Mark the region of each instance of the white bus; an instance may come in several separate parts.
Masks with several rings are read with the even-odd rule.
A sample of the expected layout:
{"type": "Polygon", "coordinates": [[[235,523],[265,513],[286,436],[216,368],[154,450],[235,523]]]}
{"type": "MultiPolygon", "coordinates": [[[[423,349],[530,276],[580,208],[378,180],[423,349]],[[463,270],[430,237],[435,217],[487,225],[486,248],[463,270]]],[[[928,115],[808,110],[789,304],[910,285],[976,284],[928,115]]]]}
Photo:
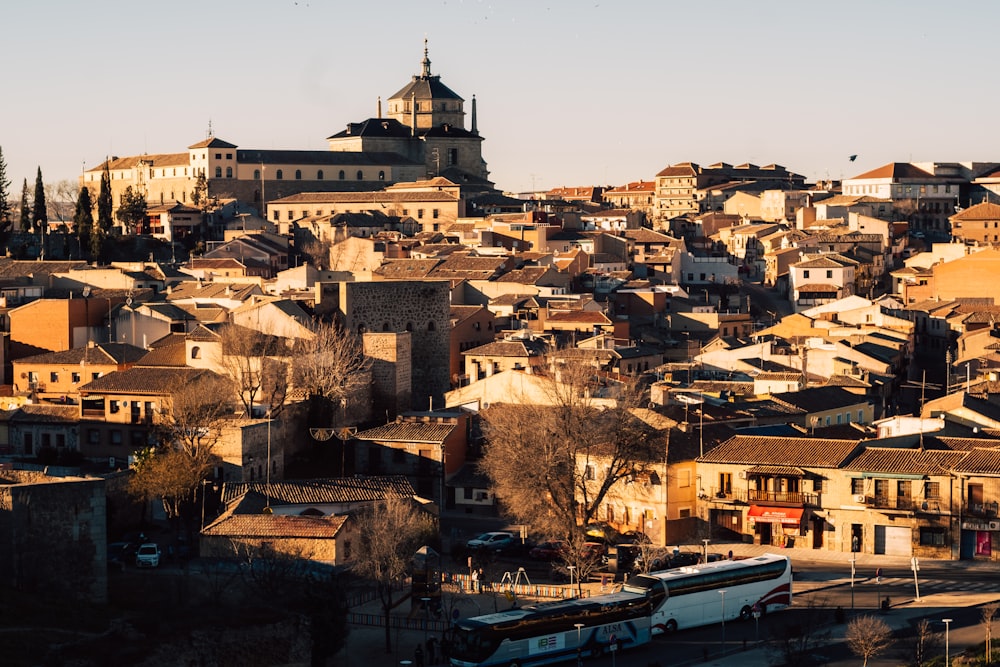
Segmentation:
{"type": "Polygon", "coordinates": [[[646,592],[632,593],[622,591],[598,596],[538,604],[456,621],[452,630],[451,665],[455,667],[526,667],[600,655],[610,652],[642,645],[650,641],[650,600],[646,592]]]}
{"type": "Polygon", "coordinates": [[[762,614],[790,606],[792,601],[792,567],[788,557],[771,554],[765,554],[757,557],[734,561],[720,561],[694,566],[636,575],[625,584],[623,591],[648,596],[652,603],[651,626],[652,635],[721,622],[734,619],[746,620],[752,618],[755,611],[762,614]]]}

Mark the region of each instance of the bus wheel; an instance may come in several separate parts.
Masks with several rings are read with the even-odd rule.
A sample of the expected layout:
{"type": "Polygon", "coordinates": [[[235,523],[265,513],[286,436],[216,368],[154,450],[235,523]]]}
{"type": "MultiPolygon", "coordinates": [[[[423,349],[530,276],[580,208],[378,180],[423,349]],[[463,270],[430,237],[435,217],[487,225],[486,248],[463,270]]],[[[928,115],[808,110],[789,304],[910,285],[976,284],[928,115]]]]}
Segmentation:
{"type": "Polygon", "coordinates": [[[749,620],[752,616],[752,610],[750,606],[743,606],[740,612],[739,617],[741,621],[745,621],[749,620]]]}
{"type": "Polygon", "coordinates": [[[669,619],[666,623],[664,627],[666,633],[672,633],[676,632],[677,628],[677,622],[673,619],[669,619]]]}

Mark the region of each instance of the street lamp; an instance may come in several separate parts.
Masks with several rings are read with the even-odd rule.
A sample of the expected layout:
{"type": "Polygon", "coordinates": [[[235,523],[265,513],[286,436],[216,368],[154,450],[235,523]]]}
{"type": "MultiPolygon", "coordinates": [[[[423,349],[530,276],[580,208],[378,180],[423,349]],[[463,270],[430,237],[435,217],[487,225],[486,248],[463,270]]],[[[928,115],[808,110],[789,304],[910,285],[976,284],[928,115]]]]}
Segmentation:
{"type": "Polygon", "coordinates": [[[950,618],[946,618],[941,620],[945,624],[946,630],[945,637],[946,643],[945,667],[949,667],[950,663],[950,654],[949,635],[950,623],[954,620],[950,618]]]}
{"type": "Polygon", "coordinates": [[[726,589],[719,590],[721,597],[722,625],[722,650],[723,656],[725,653],[726,636],[725,631],[725,597],[726,589]]]}
{"type": "Polygon", "coordinates": [[[703,562],[706,563],[708,562],[708,545],[711,540],[706,538],[701,540],[704,544],[703,553],[703,562]]]}
{"type": "Polygon", "coordinates": [[[574,582],[574,572],[577,566],[574,565],[567,565],[567,569],[569,572],[570,577],[569,584],[570,590],[572,594],[574,582]]]}
{"type": "Polygon", "coordinates": [[[855,583],[856,567],[856,555],[852,555],[852,557],[850,561],[851,565],[851,609],[853,613],[855,605],[854,596],[855,583]]]}

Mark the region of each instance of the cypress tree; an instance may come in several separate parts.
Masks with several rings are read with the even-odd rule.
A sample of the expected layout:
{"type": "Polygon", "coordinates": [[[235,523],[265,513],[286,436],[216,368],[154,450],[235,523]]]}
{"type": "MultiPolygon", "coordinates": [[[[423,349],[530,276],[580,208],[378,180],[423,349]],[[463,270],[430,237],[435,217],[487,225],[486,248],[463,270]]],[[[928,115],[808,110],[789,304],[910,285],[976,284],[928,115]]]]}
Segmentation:
{"type": "Polygon", "coordinates": [[[39,226],[39,233],[44,237],[47,231],[48,216],[41,170],[38,166],[35,185],[32,214],[32,223],[39,226]]]}
{"type": "Polygon", "coordinates": [[[10,215],[12,206],[10,200],[10,193],[9,188],[11,183],[7,175],[7,167],[6,162],[3,156],[2,147],[0,147],[0,229],[6,229],[10,222],[10,215]]]}
{"type": "Polygon", "coordinates": [[[26,177],[23,182],[22,192],[20,206],[20,228],[22,232],[30,232],[31,224],[31,216],[28,203],[28,186],[26,177]]]}
{"type": "Polygon", "coordinates": [[[104,171],[102,175],[100,189],[97,202],[97,228],[103,237],[109,235],[113,226],[113,220],[112,216],[113,202],[110,181],[109,163],[106,161],[104,167],[104,171]]]}
{"type": "Polygon", "coordinates": [[[73,219],[81,253],[87,252],[90,246],[94,223],[93,214],[93,204],[88,187],[84,186],[80,190],[73,219]]]}

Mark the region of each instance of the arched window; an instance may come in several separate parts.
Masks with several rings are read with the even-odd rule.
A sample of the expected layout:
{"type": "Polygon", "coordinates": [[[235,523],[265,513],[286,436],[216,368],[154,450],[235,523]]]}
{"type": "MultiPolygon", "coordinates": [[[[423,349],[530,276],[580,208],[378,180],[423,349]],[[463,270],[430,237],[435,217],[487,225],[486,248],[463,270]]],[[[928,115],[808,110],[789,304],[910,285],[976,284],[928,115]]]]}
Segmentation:
{"type": "Polygon", "coordinates": [[[433,321],[429,321],[427,326],[427,330],[430,331],[435,331],[436,327],[435,328],[435,324],[433,321]]]}
{"type": "Polygon", "coordinates": [[[344,170],[340,170],[339,173],[339,180],[345,180],[346,176],[346,174],[344,170]]]}
{"type": "Polygon", "coordinates": [[[382,326],[382,332],[386,332],[390,331],[390,325],[388,322],[384,322],[382,326]]]}
{"type": "Polygon", "coordinates": [[[201,358],[201,354],[200,347],[196,346],[194,346],[191,350],[191,358],[194,359],[199,359],[201,358]]]}
{"type": "Polygon", "coordinates": [[[357,328],[357,330],[358,334],[362,334],[366,333],[366,328],[364,324],[359,324],[357,328]]]}
{"type": "Polygon", "coordinates": [[[302,176],[302,174],[301,170],[296,170],[295,173],[295,179],[297,180],[301,180],[302,176]]]}
{"type": "Polygon", "coordinates": [[[413,330],[413,324],[412,322],[408,322],[405,327],[405,331],[410,332],[414,331],[413,330]]]}
{"type": "Polygon", "coordinates": [[[220,178],[222,177],[222,170],[221,166],[217,166],[215,169],[215,177],[220,178]]]}
{"type": "Polygon", "coordinates": [[[378,174],[378,180],[380,181],[384,181],[385,179],[385,174],[384,170],[380,170],[378,174]]]}
{"type": "Polygon", "coordinates": [[[363,172],[362,170],[358,170],[357,173],[357,180],[363,180],[363,172]]]}
{"type": "Polygon", "coordinates": [[[233,170],[231,166],[230,166],[226,168],[226,178],[232,178],[233,176],[233,170]]]}
{"type": "Polygon", "coordinates": [[[260,178],[260,171],[259,169],[255,169],[254,171],[254,175],[253,176],[254,180],[259,180],[260,178]]]}
{"type": "Polygon", "coordinates": [[[317,173],[317,180],[323,180],[324,178],[324,174],[323,170],[318,170],[317,173]]]}
{"type": "Polygon", "coordinates": [[[279,169],[278,169],[276,173],[276,177],[279,181],[283,179],[283,170],[279,169]]]}

